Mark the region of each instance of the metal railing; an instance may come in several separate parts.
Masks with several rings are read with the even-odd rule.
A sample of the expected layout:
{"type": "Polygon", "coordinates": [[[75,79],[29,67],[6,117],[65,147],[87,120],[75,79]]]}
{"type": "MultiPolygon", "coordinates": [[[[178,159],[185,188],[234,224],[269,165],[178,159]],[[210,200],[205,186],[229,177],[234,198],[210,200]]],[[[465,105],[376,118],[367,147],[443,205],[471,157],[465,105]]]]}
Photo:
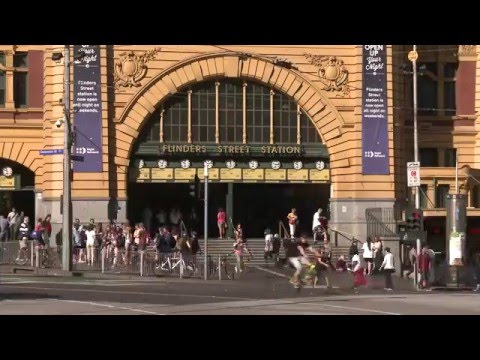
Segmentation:
{"type": "Polygon", "coordinates": [[[280,219],[279,224],[279,228],[278,233],[281,239],[289,238],[290,236],[289,229],[288,231],[284,223],[280,219]]]}
{"type": "Polygon", "coordinates": [[[343,231],[333,228],[329,227],[329,231],[334,233],[333,234],[333,241],[335,246],[338,246],[338,242],[339,236],[340,236],[346,239],[352,243],[362,243],[362,241],[355,236],[357,235],[343,231]]]}
{"type": "Polygon", "coordinates": [[[365,215],[367,223],[367,237],[381,236],[382,237],[393,237],[397,236],[396,230],[397,224],[395,209],[391,208],[370,208],[365,210],[365,215]]]}

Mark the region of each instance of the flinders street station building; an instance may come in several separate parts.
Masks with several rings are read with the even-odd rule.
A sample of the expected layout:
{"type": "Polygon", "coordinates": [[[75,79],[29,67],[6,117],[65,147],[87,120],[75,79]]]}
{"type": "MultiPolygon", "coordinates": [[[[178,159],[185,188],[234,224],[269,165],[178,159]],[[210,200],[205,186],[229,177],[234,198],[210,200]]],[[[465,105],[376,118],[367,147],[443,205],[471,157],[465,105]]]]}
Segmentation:
{"type": "MultiPolygon", "coordinates": [[[[160,45],[71,45],[68,50],[62,45],[0,45],[0,211],[5,217],[13,206],[35,220],[51,214],[54,234],[61,233],[64,175],[65,121],[71,121],[71,188],[73,216],[83,222],[142,222],[146,213],[180,212],[186,224],[193,217],[203,219],[203,194],[204,170],[208,168],[209,190],[209,228],[216,237],[216,213],[223,207],[233,224],[242,223],[247,237],[262,238],[265,227],[277,230],[292,208],[296,208],[301,231],[311,232],[312,216],[321,207],[342,243],[354,237],[365,241],[370,223],[388,225],[402,218],[402,211],[412,205],[414,188],[407,185],[407,162],[414,161],[413,115],[414,107],[411,45],[283,45],[266,46],[160,45]],[[70,101],[69,107],[63,101],[68,90],[70,101]]],[[[456,164],[458,160],[458,188],[467,198],[467,242],[480,244],[480,121],[477,116],[480,106],[479,46],[475,45],[417,46],[417,97],[420,194],[426,229],[432,241],[445,238],[446,195],[456,192],[456,164]]]]}

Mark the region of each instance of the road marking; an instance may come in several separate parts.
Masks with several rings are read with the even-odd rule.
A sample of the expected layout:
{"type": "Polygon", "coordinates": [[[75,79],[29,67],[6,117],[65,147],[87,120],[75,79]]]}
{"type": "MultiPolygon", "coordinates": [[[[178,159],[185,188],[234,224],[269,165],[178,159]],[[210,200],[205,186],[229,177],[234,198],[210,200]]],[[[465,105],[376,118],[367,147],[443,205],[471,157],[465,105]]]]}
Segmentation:
{"type": "MultiPolygon", "coordinates": [[[[241,297],[215,296],[213,295],[196,295],[192,294],[170,293],[159,293],[139,292],[135,291],[131,292],[123,291],[107,290],[85,289],[64,288],[40,287],[29,286],[27,287],[23,287],[19,286],[24,289],[43,290],[56,290],[60,291],[83,292],[106,293],[129,294],[142,295],[165,296],[190,297],[193,298],[210,298],[219,299],[242,300],[257,300],[257,299],[241,297]]],[[[3,288],[8,287],[15,287],[9,283],[2,285],[3,288]]]]}
{"type": "Polygon", "coordinates": [[[336,305],[324,304],[310,302],[308,303],[298,303],[300,306],[300,304],[305,305],[310,305],[328,307],[340,309],[350,310],[368,312],[372,313],[376,313],[386,315],[402,315],[399,313],[388,312],[377,310],[368,309],[355,307],[345,306],[336,305]]]}
{"type": "Polygon", "coordinates": [[[252,267],[262,271],[275,275],[279,276],[280,277],[287,278],[288,280],[289,276],[286,275],[275,271],[259,267],[260,266],[254,266],[252,267]]]}
{"type": "Polygon", "coordinates": [[[82,304],[86,304],[94,306],[106,307],[108,308],[125,310],[135,312],[143,313],[153,315],[167,315],[165,314],[158,313],[156,312],[150,311],[134,308],[125,307],[119,306],[115,306],[110,304],[106,304],[88,301],[67,300],[57,299],[51,299],[49,300],[60,301],[65,302],[82,304]]]}

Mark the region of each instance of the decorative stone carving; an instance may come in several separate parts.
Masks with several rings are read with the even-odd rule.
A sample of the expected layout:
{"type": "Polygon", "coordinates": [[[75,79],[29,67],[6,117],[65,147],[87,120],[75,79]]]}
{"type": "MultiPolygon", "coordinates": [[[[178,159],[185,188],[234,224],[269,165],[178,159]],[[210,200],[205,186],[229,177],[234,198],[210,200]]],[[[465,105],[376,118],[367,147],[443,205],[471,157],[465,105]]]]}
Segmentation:
{"type": "Polygon", "coordinates": [[[348,84],[348,71],[343,61],[334,56],[325,56],[308,54],[304,54],[307,60],[316,67],[319,69],[317,73],[321,81],[324,85],[323,90],[328,91],[337,91],[343,93],[343,95],[348,95],[350,91],[348,84]]]}
{"type": "Polygon", "coordinates": [[[460,56],[465,55],[467,56],[472,55],[476,55],[476,45],[461,45],[460,44],[458,53],[460,56]]]}
{"type": "Polygon", "coordinates": [[[146,75],[147,69],[146,63],[155,58],[156,54],[161,49],[157,48],[146,52],[141,55],[137,55],[132,51],[120,54],[120,58],[115,62],[115,84],[116,88],[123,87],[137,87],[141,86],[140,80],[146,75]]]}

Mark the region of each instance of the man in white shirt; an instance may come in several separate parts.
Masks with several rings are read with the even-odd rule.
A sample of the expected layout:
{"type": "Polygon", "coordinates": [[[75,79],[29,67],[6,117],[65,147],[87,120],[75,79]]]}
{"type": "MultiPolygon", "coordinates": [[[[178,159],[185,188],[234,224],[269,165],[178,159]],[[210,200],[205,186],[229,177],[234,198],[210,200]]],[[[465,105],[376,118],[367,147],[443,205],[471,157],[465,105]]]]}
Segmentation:
{"type": "Polygon", "coordinates": [[[314,243],[318,242],[317,241],[317,230],[320,225],[321,227],[320,218],[321,214],[323,210],[320,207],[317,211],[317,212],[314,213],[312,221],[312,228],[314,243]]]}
{"type": "Polygon", "coordinates": [[[392,291],[393,289],[392,275],[391,274],[395,272],[395,263],[394,259],[393,254],[391,254],[389,246],[385,248],[385,253],[384,260],[380,268],[384,271],[385,275],[385,282],[386,280],[385,290],[392,291]]]}

